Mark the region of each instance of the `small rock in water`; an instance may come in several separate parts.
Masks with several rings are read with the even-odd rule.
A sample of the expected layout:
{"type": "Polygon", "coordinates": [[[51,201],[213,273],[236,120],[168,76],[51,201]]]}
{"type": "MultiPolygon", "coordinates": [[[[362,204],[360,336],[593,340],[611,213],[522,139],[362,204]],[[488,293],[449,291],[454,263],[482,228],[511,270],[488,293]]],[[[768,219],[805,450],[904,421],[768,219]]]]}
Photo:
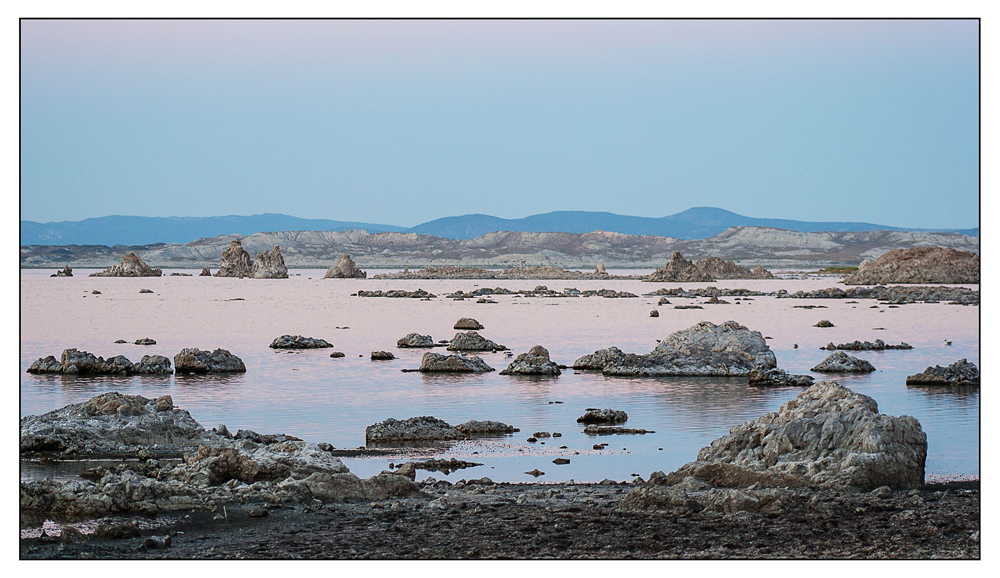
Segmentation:
{"type": "Polygon", "coordinates": [[[651,310],[649,314],[650,317],[659,317],[659,313],[658,310],[654,310],[651,310]]]}
{"type": "Polygon", "coordinates": [[[114,343],[118,344],[122,344],[127,343],[127,341],[123,339],[119,339],[114,342],[114,343]]]}
{"type": "Polygon", "coordinates": [[[382,360],[391,360],[395,359],[394,355],[390,352],[382,351],[372,351],[371,354],[371,361],[382,360]]]}
{"type": "Polygon", "coordinates": [[[339,358],[346,357],[344,353],[339,351],[335,351],[330,354],[331,359],[332,358],[339,358]]]}
{"type": "Polygon", "coordinates": [[[538,477],[546,474],[536,468],[530,471],[525,472],[526,474],[531,475],[537,478],[538,477]]]}
{"type": "Polygon", "coordinates": [[[102,291],[97,290],[94,290],[90,293],[97,295],[103,294],[100,292],[102,291]]]}
{"type": "Polygon", "coordinates": [[[834,327],[834,324],[828,320],[821,320],[815,324],[814,327],[819,327],[823,328],[834,327]]]}
{"type": "Polygon", "coordinates": [[[147,337],[136,340],[134,343],[136,345],[156,345],[156,341],[150,338],[147,337]]]}
{"type": "Polygon", "coordinates": [[[145,289],[145,288],[139,291],[140,294],[151,293],[149,294],[153,293],[153,291],[149,289],[145,289]]]}

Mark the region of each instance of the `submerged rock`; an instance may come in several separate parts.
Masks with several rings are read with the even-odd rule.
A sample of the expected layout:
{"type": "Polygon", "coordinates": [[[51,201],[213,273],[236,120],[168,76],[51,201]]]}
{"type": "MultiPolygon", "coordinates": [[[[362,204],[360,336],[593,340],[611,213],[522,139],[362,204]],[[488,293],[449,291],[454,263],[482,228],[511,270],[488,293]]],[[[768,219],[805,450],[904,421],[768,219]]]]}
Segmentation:
{"type": "Polygon", "coordinates": [[[843,283],[849,285],[878,285],[894,283],[903,283],[980,284],[980,256],[975,253],[948,248],[934,247],[916,247],[908,249],[895,249],[884,254],[873,260],[866,260],[861,263],[857,271],[844,278],[843,283]]]}
{"type": "Polygon", "coordinates": [[[661,341],[651,353],[645,355],[627,354],[618,361],[606,363],[603,368],[604,375],[633,376],[748,376],[753,367],[766,371],[776,366],[776,358],[759,332],[750,330],[734,321],[728,321],[718,326],[710,322],[702,322],[685,330],[677,331],[661,341]]]}
{"type": "Polygon", "coordinates": [[[251,277],[253,272],[253,264],[249,255],[244,249],[239,239],[235,239],[230,242],[230,247],[224,250],[221,257],[219,269],[215,274],[216,277],[234,277],[238,278],[251,277]]]}
{"type": "Polygon", "coordinates": [[[432,337],[429,335],[423,335],[415,333],[410,333],[397,341],[397,348],[431,348],[435,346],[432,337]]]}
{"type": "Polygon", "coordinates": [[[324,278],[354,278],[363,279],[367,277],[367,273],[356,268],[355,263],[349,254],[345,253],[340,256],[334,265],[329,268],[325,273],[324,278]]]}
{"type": "Polygon", "coordinates": [[[132,251],[122,257],[121,263],[101,272],[92,273],[90,277],[157,277],[162,276],[162,270],[158,268],[153,268],[146,264],[136,255],[132,251]]]}
{"type": "Polygon", "coordinates": [[[867,373],[875,371],[874,365],[868,362],[848,355],[840,351],[837,351],[829,356],[818,365],[810,369],[809,371],[831,373],[867,373]]]}
{"type": "Polygon", "coordinates": [[[324,340],[311,337],[304,337],[300,335],[284,335],[275,338],[269,346],[270,348],[283,349],[302,349],[325,348],[334,347],[330,343],[324,340]]]}
{"type": "Polygon", "coordinates": [[[500,372],[500,375],[560,375],[561,371],[555,363],[550,360],[548,350],[538,344],[530,349],[527,353],[520,354],[515,359],[508,367],[500,372]]]}
{"type": "Polygon", "coordinates": [[[780,410],[733,428],[730,432],[699,451],[698,458],[666,476],[652,474],[649,481],[657,484],[632,490],[618,507],[624,510],[662,509],[696,511],[702,510],[767,512],[782,508],[781,501],[795,495],[795,491],[774,491],[780,488],[865,492],[884,486],[896,489],[919,488],[923,483],[928,441],[917,420],[909,416],[892,417],[878,413],[877,403],[869,397],[855,393],[835,382],[824,381],[817,384],[781,406],[780,410]]]}
{"type": "Polygon", "coordinates": [[[242,360],[225,349],[217,349],[211,352],[201,350],[197,348],[184,348],[173,358],[177,373],[187,372],[200,373],[245,372],[246,368],[242,360]]]}
{"type": "Polygon", "coordinates": [[[257,279],[281,279],[288,278],[287,270],[279,246],[276,244],[271,252],[263,251],[257,255],[252,266],[251,277],[257,279]]]}
{"type": "Polygon", "coordinates": [[[656,433],[655,431],[638,428],[630,428],[618,426],[607,426],[591,424],[584,428],[583,433],[589,435],[640,435],[656,433]]]}
{"type": "Polygon", "coordinates": [[[506,346],[498,344],[481,336],[475,331],[470,331],[463,333],[456,333],[446,349],[453,351],[495,351],[507,349],[506,346]]]}
{"type": "Polygon", "coordinates": [[[571,367],[575,370],[602,370],[606,365],[620,362],[624,359],[625,355],[621,350],[616,347],[609,347],[611,348],[599,350],[592,354],[585,355],[577,359],[571,367]]]}
{"type": "Polygon", "coordinates": [[[477,356],[465,356],[460,354],[452,355],[443,355],[429,352],[424,354],[419,369],[422,372],[472,372],[474,373],[496,371],[477,356]]]}
{"type": "Polygon", "coordinates": [[[963,358],[956,362],[945,367],[938,365],[928,368],[922,373],[908,376],[905,381],[906,385],[940,385],[963,386],[980,386],[980,373],[977,366],[963,358]]]}
{"type": "Polygon", "coordinates": [[[469,318],[463,317],[458,320],[455,324],[453,328],[457,330],[479,330],[485,328],[482,324],[473,318],[469,318]]]}
{"type": "Polygon", "coordinates": [[[471,420],[455,426],[455,429],[467,436],[483,436],[502,435],[514,433],[521,430],[505,423],[494,421],[488,421],[471,420]]]}

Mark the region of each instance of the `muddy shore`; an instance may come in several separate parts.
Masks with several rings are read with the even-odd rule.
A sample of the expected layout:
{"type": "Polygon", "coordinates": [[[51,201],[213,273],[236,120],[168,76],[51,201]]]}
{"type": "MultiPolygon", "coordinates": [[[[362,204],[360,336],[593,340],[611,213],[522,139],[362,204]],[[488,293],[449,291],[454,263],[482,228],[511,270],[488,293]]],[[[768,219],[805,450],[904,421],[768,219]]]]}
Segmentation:
{"type": "Polygon", "coordinates": [[[431,479],[421,482],[421,492],[413,497],[376,503],[318,503],[290,506],[242,505],[215,512],[172,513],[158,517],[108,518],[86,522],[46,522],[46,536],[38,537],[44,519],[21,516],[20,558],[24,559],[634,559],[980,559],[980,493],[978,480],[927,485],[918,490],[862,493],[813,492],[799,498],[800,503],[777,514],[649,511],[631,512],[617,508],[625,493],[646,482],[575,484],[445,482],[431,479]],[[123,539],[96,538],[91,532],[97,522],[121,522],[134,518],[142,530],[139,536],[123,539]],[[89,534],[85,542],[62,541],[59,526],[65,523],[89,534]],[[144,544],[150,536],[170,537],[170,546],[162,549],[144,544]]]}

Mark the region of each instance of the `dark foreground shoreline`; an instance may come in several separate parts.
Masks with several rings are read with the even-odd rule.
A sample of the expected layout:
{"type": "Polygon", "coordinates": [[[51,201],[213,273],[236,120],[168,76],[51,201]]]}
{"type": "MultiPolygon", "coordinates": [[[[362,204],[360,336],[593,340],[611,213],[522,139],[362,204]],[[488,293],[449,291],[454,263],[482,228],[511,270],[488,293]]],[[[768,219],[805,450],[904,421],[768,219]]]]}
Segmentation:
{"type": "MultiPolygon", "coordinates": [[[[980,490],[978,481],[931,484],[919,490],[860,493],[813,492],[780,513],[717,512],[623,511],[616,506],[637,483],[570,484],[462,482],[422,481],[419,495],[376,503],[319,503],[292,506],[234,505],[218,512],[179,512],[154,518],[132,517],[106,518],[103,522],[139,521],[141,536],[122,539],[89,538],[86,542],[63,541],[57,536],[21,538],[20,559],[633,559],[980,559],[980,490]],[[143,545],[150,536],[169,537],[169,548],[143,545]]],[[[40,527],[42,520],[22,516],[21,530],[40,527]]],[[[66,521],[66,525],[85,528],[86,523],[66,521]]]]}

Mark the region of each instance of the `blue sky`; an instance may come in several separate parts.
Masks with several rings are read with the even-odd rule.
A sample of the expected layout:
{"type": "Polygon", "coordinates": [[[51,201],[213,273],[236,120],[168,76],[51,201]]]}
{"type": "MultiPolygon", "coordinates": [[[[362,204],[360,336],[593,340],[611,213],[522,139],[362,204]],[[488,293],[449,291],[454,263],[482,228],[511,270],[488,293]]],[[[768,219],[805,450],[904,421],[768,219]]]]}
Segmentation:
{"type": "Polygon", "coordinates": [[[410,226],[443,216],[480,212],[510,219],[555,210],[587,210],[656,217],[698,206],[716,206],[750,216],[811,220],[865,221],[897,226],[956,228],[979,226],[979,26],[973,20],[668,21],[26,21],[21,22],[21,219],[39,221],[75,220],[106,215],[199,216],[277,212],[298,216],[410,226]]]}

